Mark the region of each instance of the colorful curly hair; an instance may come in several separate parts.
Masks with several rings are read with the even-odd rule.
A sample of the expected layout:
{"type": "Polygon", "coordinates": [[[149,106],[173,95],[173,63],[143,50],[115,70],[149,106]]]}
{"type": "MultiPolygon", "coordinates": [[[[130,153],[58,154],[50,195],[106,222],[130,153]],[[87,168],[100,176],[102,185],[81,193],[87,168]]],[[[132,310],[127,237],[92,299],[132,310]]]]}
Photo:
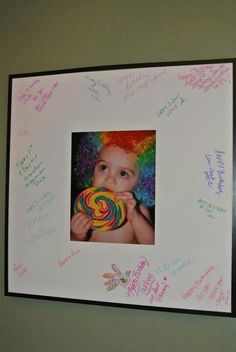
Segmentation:
{"type": "Polygon", "coordinates": [[[134,192],[138,201],[149,207],[155,205],[155,150],[156,132],[153,130],[141,131],[120,131],[98,132],[87,132],[73,133],[76,137],[73,165],[74,165],[73,171],[77,181],[77,188],[84,188],[91,187],[94,169],[99,153],[102,147],[115,146],[119,147],[127,152],[131,152],[137,154],[137,159],[136,164],[139,171],[139,180],[134,192]]]}

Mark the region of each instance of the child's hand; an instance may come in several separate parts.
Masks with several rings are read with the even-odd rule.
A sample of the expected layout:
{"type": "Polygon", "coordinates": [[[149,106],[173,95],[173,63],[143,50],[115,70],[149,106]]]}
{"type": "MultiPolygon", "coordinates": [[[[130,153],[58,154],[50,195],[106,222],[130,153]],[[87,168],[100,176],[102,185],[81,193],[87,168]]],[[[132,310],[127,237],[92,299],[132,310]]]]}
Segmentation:
{"type": "Polygon", "coordinates": [[[72,217],[71,224],[71,231],[75,240],[85,240],[86,238],[87,233],[89,230],[92,224],[92,221],[90,217],[80,212],[78,212],[72,217]]]}
{"type": "Polygon", "coordinates": [[[127,208],[127,219],[132,222],[134,218],[137,213],[137,209],[136,204],[137,206],[137,202],[136,200],[131,192],[121,192],[116,194],[116,198],[117,200],[121,199],[125,201],[127,208]]]}

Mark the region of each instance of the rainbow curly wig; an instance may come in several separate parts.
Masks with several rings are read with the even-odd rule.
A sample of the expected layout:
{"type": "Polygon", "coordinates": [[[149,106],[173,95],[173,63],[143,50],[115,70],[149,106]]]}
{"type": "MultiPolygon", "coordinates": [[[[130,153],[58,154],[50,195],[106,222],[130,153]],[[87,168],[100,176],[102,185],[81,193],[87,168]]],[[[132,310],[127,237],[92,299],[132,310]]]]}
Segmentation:
{"type": "Polygon", "coordinates": [[[145,205],[149,207],[154,205],[155,201],[155,150],[156,132],[153,130],[142,131],[120,131],[98,132],[85,132],[75,133],[77,142],[75,147],[73,165],[73,171],[76,178],[78,188],[84,188],[91,187],[94,168],[99,155],[100,150],[104,147],[115,146],[119,147],[128,153],[131,152],[137,154],[137,159],[136,164],[139,171],[139,180],[134,192],[137,200],[145,205]]]}

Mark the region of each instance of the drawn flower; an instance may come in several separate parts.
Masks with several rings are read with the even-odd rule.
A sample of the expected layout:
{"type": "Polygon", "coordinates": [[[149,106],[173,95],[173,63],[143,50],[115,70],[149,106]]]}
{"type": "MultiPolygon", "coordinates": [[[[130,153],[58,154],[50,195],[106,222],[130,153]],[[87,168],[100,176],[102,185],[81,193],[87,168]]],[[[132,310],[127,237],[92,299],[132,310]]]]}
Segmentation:
{"type": "Polygon", "coordinates": [[[108,279],[108,281],[104,282],[104,286],[105,285],[107,290],[110,291],[117,287],[118,286],[126,286],[129,284],[131,271],[127,271],[124,273],[122,273],[116,264],[111,264],[112,270],[113,268],[114,273],[107,272],[102,275],[105,279],[108,279]]]}

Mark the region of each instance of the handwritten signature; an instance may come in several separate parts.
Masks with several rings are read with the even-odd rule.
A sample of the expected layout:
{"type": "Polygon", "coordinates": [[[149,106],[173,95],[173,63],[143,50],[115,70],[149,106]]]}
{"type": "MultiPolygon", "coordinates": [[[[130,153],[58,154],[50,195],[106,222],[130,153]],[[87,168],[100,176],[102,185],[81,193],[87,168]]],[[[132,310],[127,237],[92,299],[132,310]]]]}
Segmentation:
{"type": "Polygon", "coordinates": [[[187,101],[187,99],[182,97],[178,92],[178,95],[173,97],[165,103],[158,112],[158,117],[165,116],[169,117],[172,113],[187,101]]]}
{"type": "Polygon", "coordinates": [[[207,216],[212,219],[215,219],[216,215],[219,214],[223,214],[227,211],[225,209],[210,202],[204,200],[200,198],[198,199],[199,207],[199,208],[203,210],[206,216],[207,216]]]}
{"type": "Polygon", "coordinates": [[[33,145],[31,144],[28,148],[26,152],[25,151],[24,156],[17,160],[16,165],[19,174],[23,179],[24,183],[26,187],[33,186],[37,186],[43,182],[46,179],[45,172],[44,162],[40,161],[38,155],[34,152],[33,151],[33,145]]]}
{"type": "Polygon", "coordinates": [[[80,249],[70,249],[70,254],[68,254],[62,258],[59,258],[58,260],[58,264],[61,270],[61,268],[62,268],[71,261],[74,257],[79,255],[80,253],[80,249]]]}
{"type": "Polygon", "coordinates": [[[26,266],[22,264],[24,263],[20,262],[19,264],[14,264],[13,267],[13,271],[17,273],[17,275],[21,278],[26,274],[27,270],[26,266]]]}
{"type": "Polygon", "coordinates": [[[159,82],[162,76],[166,73],[165,69],[160,70],[162,71],[150,73],[146,72],[136,72],[134,71],[124,75],[119,79],[119,83],[123,86],[124,92],[123,101],[127,101],[128,100],[138,92],[149,87],[149,86],[159,82]]]}
{"type": "Polygon", "coordinates": [[[197,67],[192,68],[188,73],[180,74],[178,75],[178,79],[183,82],[184,82],[185,86],[191,87],[193,89],[197,89],[207,93],[210,89],[215,89],[226,84],[231,83],[230,76],[229,77],[230,68],[223,64],[218,65],[201,65],[197,67]]]}
{"type": "Polygon", "coordinates": [[[215,302],[215,305],[219,305],[219,304],[228,306],[230,302],[230,291],[224,288],[224,281],[222,277],[217,275],[216,271],[214,266],[209,266],[193,283],[190,288],[182,293],[182,298],[186,300],[192,298],[190,297],[194,297],[200,300],[207,300],[215,302]]]}
{"type": "Polygon", "coordinates": [[[104,82],[99,78],[100,79],[96,79],[90,76],[86,76],[86,77],[88,84],[88,90],[91,98],[96,101],[100,102],[103,97],[112,95],[111,94],[111,89],[109,85],[104,82]]]}
{"type": "Polygon", "coordinates": [[[19,101],[25,104],[32,104],[35,111],[40,112],[44,109],[48,102],[51,98],[54,93],[54,91],[58,86],[58,82],[55,82],[49,89],[43,88],[42,84],[39,78],[27,86],[23,94],[22,94],[18,97],[18,101],[19,101]]]}
{"type": "Polygon", "coordinates": [[[151,304],[159,303],[163,300],[166,295],[169,288],[168,280],[166,276],[158,280],[157,279],[154,274],[148,271],[149,263],[146,257],[140,257],[138,263],[134,269],[126,271],[122,273],[116,264],[112,264],[112,266],[114,273],[107,273],[103,274],[103,278],[110,279],[104,283],[108,291],[112,290],[116,287],[121,286],[126,292],[128,298],[132,297],[136,297],[141,295],[146,297],[151,304]]]}
{"type": "Polygon", "coordinates": [[[209,188],[213,189],[215,194],[219,196],[223,194],[224,190],[225,180],[225,163],[224,159],[225,155],[225,152],[221,150],[215,150],[211,153],[209,153],[205,154],[205,158],[207,163],[207,168],[208,168],[204,173],[205,178],[209,187],[209,188]]]}
{"type": "Polygon", "coordinates": [[[179,274],[182,274],[185,269],[190,266],[193,262],[193,260],[189,260],[177,258],[167,263],[161,265],[157,267],[157,268],[155,271],[157,275],[164,275],[162,274],[167,273],[171,276],[174,277],[179,274]]]}
{"type": "Polygon", "coordinates": [[[36,199],[25,209],[28,219],[24,226],[25,230],[29,231],[29,241],[35,245],[36,245],[38,241],[47,239],[50,235],[56,232],[56,227],[51,222],[52,215],[48,212],[46,212],[51,205],[56,196],[53,192],[44,192],[41,196],[36,199]]]}

